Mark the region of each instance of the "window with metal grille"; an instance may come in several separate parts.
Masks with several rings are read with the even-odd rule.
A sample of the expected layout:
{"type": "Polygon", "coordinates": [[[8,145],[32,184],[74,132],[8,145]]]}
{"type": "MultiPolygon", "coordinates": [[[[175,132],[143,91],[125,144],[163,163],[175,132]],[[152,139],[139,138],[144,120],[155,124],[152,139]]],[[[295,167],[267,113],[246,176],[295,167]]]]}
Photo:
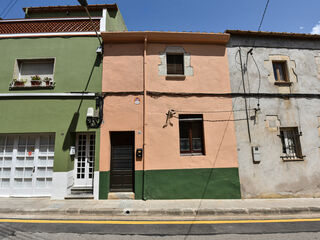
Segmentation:
{"type": "Polygon", "coordinates": [[[300,139],[300,134],[298,130],[298,127],[288,127],[284,128],[280,128],[280,136],[282,144],[282,151],[284,155],[281,157],[285,160],[303,159],[301,148],[300,139]]]}
{"type": "Polygon", "coordinates": [[[182,54],[168,54],[166,55],[167,63],[167,74],[170,75],[184,75],[184,55],[182,54]]]}
{"type": "Polygon", "coordinates": [[[180,143],[180,153],[193,153],[204,154],[204,148],[203,127],[203,119],[202,115],[198,114],[195,114],[191,115],[179,115],[179,121],[180,143]]]}
{"type": "Polygon", "coordinates": [[[272,64],[273,65],[274,77],[276,81],[287,82],[289,82],[289,80],[287,72],[287,66],[286,61],[273,61],[272,64]]]}

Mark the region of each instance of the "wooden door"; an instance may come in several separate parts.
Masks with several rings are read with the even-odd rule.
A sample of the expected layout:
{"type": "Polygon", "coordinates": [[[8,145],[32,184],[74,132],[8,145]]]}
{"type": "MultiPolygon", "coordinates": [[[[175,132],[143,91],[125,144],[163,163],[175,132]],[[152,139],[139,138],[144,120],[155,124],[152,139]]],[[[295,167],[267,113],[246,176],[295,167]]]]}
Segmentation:
{"type": "Polygon", "coordinates": [[[110,192],[134,192],[134,132],[110,132],[111,144],[111,163],[110,186],[110,192]]]}

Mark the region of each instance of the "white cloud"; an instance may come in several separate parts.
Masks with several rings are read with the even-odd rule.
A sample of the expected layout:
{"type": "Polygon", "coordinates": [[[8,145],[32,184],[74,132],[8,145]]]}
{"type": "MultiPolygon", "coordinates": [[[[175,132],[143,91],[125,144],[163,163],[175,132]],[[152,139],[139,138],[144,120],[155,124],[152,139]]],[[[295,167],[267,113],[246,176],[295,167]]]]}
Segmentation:
{"type": "Polygon", "coordinates": [[[319,20],[318,24],[315,25],[312,29],[311,34],[320,34],[320,22],[319,20]]]}
{"type": "Polygon", "coordinates": [[[300,26],[299,29],[302,30],[305,28],[302,26],[300,26]]]}

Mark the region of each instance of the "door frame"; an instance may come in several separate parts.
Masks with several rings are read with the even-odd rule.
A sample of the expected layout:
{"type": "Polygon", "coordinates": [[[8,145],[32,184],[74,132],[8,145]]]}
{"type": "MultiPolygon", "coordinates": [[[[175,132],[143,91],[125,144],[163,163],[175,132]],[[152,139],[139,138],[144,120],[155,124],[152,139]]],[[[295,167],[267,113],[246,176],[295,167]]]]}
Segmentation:
{"type": "Polygon", "coordinates": [[[111,192],[117,192],[115,191],[111,191],[111,185],[112,167],[112,143],[111,138],[112,134],[119,133],[128,133],[132,134],[132,144],[133,148],[132,153],[132,191],[134,194],[135,190],[135,131],[133,130],[129,130],[127,131],[109,131],[110,147],[110,165],[109,190],[111,192]]]}
{"type": "Polygon", "coordinates": [[[93,132],[76,132],[75,135],[75,148],[74,165],[74,169],[73,173],[74,179],[74,184],[72,184],[76,187],[92,187],[93,189],[94,183],[94,171],[96,156],[96,136],[97,136],[96,132],[91,131],[93,132]],[[85,169],[85,176],[87,179],[83,181],[85,183],[80,183],[79,179],[77,184],[77,177],[78,149],[78,145],[79,135],[81,135],[81,134],[86,136],[85,158],[85,168],[87,171],[87,173],[85,169]],[[94,159],[92,163],[93,164],[92,169],[92,178],[89,178],[90,170],[89,171],[90,168],[88,160],[88,156],[90,149],[90,135],[94,135],[94,159]]]}

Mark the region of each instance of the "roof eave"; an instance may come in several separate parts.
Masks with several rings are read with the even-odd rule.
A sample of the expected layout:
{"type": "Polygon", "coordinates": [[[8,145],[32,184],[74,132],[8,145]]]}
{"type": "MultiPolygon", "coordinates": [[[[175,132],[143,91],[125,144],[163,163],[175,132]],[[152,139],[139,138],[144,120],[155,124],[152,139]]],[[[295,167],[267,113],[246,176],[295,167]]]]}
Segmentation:
{"type": "Polygon", "coordinates": [[[169,43],[192,43],[197,44],[195,43],[208,44],[218,44],[225,45],[229,42],[230,35],[225,33],[203,33],[181,32],[163,32],[141,31],[136,32],[102,32],[102,37],[105,43],[111,43],[109,42],[118,43],[139,42],[143,42],[146,38],[148,42],[169,43]]]}
{"type": "Polygon", "coordinates": [[[257,31],[253,31],[233,30],[226,30],[225,33],[227,33],[231,35],[237,35],[251,37],[278,37],[296,39],[320,39],[320,35],[316,34],[311,34],[297,33],[277,32],[273,32],[257,31]]]}
{"type": "MultiPolygon", "coordinates": [[[[61,12],[70,10],[75,11],[84,11],[84,9],[82,6],[78,5],[72,5],[68,6],[56,6],[36,7],[24,7],[23,9],[24,13],[28,8],[28,12],[30,13],[34,13],[53,12],[61,12]]],[[[88,5],[87,7],[89,11],[92,11],[104,9],[111,9],[118,10],[118,8],[117,4],[98,4],[94,5],[88,5]]]]}

